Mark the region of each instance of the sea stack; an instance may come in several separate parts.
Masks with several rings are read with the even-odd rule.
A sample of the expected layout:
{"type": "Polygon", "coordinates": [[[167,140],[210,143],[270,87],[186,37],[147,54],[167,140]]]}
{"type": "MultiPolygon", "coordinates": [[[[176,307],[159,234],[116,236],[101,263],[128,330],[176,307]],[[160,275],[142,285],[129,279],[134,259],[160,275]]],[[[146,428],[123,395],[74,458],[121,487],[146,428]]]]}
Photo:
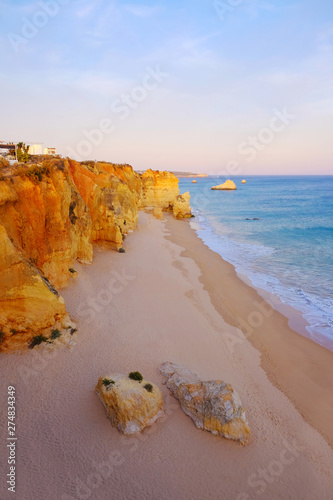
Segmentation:
{"type": "Polygon", "coordinates": [[[246,184],[246,180],[244,178],[241,182],[242,184],[246,184]]]}
{"type": "Polygon", "coordinates": [[[197,181],[196,180],[192,180],[192,183],[197,183],[197,181]]]}
{"type": "Polygon", "coordinates": [[[232,180],[227,180],[225,183],[215,186],[212,187],[211,190],[236,190],[237,188],[235,184],[232,180]]]}

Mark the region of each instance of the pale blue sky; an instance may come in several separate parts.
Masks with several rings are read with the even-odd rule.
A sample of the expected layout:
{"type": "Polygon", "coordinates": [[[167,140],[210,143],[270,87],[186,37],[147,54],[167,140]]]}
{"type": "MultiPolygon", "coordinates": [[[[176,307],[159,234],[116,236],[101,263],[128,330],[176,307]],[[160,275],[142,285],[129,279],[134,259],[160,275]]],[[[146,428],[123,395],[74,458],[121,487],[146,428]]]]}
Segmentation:
{"type": "Polygon", "coordinates": [[[156,1],[136,2],[97,0],[60,0],[16,1],[0,0],[1,18],[0,44],[2,89],[0,139],[42,143],[79,159],[98,159],[132,164],[134,168],[179,169],[220,173],[232,170],[243,175],[261,173],[308,173],[333,174],[332,142],[333,118],[333,2],[326,0],[287,1],[283,0],[156,1]]]}

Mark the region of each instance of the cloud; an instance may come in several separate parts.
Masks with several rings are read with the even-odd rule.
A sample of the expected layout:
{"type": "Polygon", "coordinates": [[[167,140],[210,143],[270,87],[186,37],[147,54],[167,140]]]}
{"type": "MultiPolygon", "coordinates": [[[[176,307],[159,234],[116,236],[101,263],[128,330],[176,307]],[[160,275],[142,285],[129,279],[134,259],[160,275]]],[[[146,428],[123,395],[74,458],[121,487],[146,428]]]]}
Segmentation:
{"type": "Polygon", "coordinates": [[[136,5],[130,4],[125,6],[126,11],[133,15],[137,17],[146,18],[151,16],[155,14],[159,9],[158,7],[152,7],[144,5],[136,5]]]}
{"type": "Polygon", "coordinates": [[[79,2],[78,7],[75,12],[76,17],[81,18],[86,18],[92,15],[92,14],[100,4],[100,0],[94,2],[88,1],[89,2],[83,1],[79,2]]]}

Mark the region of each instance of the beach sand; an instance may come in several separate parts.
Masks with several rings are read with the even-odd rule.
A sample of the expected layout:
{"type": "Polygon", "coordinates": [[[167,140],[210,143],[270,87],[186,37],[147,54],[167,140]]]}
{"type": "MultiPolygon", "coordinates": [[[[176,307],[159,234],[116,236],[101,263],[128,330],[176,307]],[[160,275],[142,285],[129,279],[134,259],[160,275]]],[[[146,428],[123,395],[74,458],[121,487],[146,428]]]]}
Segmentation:
{"type": "MultiPolygon", "coordinates": [[[[15,385],[17,395],[17,500],[95,499],[102,500],[203,500],[247,500],[252,499],[333,500],[333,451],[328,442],[333,440],[332,417],[333,353],[290,330],[287,320],[237,277],[234,268],[205,246],[186,221],[179,221],[166,216],[164,221],[156,220],[150,214],[140,213],[138,228],[125,241],[125,255],[97,246],[92,266],[75,265],[80,274],[62,294],[66,301],[67,309],[78,326],[77,344],[70,349],[62,348],[50,352],[43,349],[1,356],[1,395],[5,399],[8,385],[15,385]],[[170,395],[157,368],[166,360],[183,364],[203,379],[221,379],[234,385],[246,409],[251,431],[250,443],[246,446],[199,430],[170,395]],[[161,388],[165,402],[165,417],[136,437],[123,437],[108,421],[105,410],[93,390],[100,376],[112,372],[127,373],[137,370],[161,388]],[[242,323],[243,334],[237,327],[242,323]]],[[[5,483],[7,468],[4,462],[0,495],[1,499],[12,498],[5,483]]],[[[6,427],[2,435],[2,456],[6,457],[6,427]]]]}

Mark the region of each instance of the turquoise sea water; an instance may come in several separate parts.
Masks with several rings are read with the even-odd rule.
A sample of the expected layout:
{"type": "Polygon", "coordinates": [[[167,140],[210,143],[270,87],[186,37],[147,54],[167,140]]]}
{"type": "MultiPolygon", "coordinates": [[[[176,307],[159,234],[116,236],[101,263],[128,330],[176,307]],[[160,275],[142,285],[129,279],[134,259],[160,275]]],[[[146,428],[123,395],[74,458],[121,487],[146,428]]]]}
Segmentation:
{"type": "Polygon", "coordinates": [[[235,266],[238,272],[247,276],[254,285],[277,295],[285,303],[300,311],[309,324],[307,328],[309,336],[318,343],[329,346],[333,351],[333,176],[248,176],[246,184],[241,184],[241,178],[233,178],[237,186],[237,191],[210,191],[212,186],[224,182],[225,178],[197,178],[197,184],[192,184],[192,179],[180,179],[180,192],[189,191],[191,195],[191,204],[195,218],[192,223],[198,234],[209,247],[235,266]]]}

